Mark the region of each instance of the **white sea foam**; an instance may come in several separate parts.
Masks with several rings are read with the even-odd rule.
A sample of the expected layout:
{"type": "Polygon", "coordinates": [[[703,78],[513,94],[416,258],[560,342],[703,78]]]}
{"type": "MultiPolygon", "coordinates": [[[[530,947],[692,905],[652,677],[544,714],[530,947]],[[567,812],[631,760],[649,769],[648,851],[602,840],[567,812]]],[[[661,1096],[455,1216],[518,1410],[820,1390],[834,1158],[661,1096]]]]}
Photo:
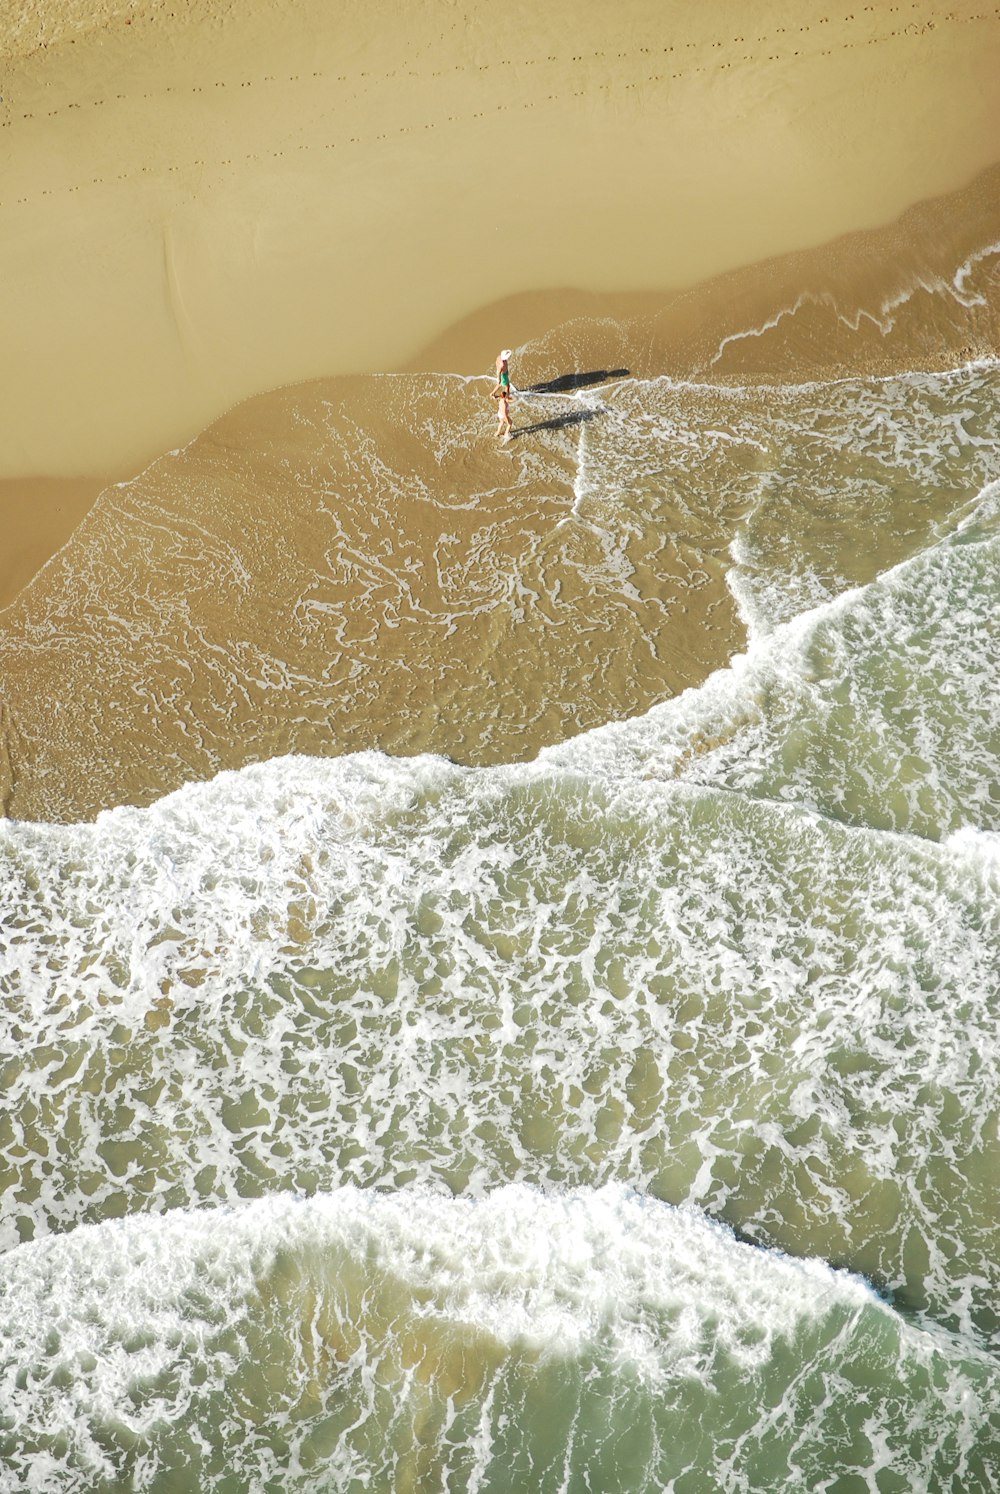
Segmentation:
{"type": "Polygon", "coordinates": [[[609,725],[542,754],[542,759],[617,778],[624,772],[649,773],[802,803],[856,822],[942,836],[966,821],[991,830],[1000,812],[993,789],[1000,725],[1000,657],[990,580],[997,562],[996,482],[964,501],[950,533],[863,588],[848,589],[752,641],[749,649],[699,687],[652,711],[640,721],[609,725]]]}
{"type": "Polygon", "coordinates": [[[474,773],[434,759],[284,759],[181,791],[147,811],[112,810],[91,827],[5,827],[3,980],[7,991],[8,1160],[22,1182],[3,1201],[9,1234],[63,1228],[125,1208],[155,1209],[276,1189],[432,1181],[475,1194],[507,1178],[595,1184],[618,1178],[737,1217],[760,1236],[808,1253],[837,1234],[841,1254],[916,1295],[947,1321],[988,1334],[995,1240],[966,1186],[985,1160],[998,1081],[977,1058],[991,1039],[997,888],[984,869],[909,839],[843,829],[807,813],[682,781],[665,783],[644,749],[651,721],[621,728],[609,779],[581,740],[575,760],[474,773]],[[909,1281],[903,1243],[914,1228],[928,1244],[921,1279],[909,1281]],[[929,1083],[958,1108],[953,1123],[921,1099],[929,1083]]]}
{"type": "MultiPolygon", "coordinates": [[[[279,1447],[286,1488],[314,1488],[347,1471],[362,1479],[393,1468],[392,1486],[408,1487],[419,1442],[442,1487],[473,1465],[496,1476],[505,1463],[512,1488],[530,1468],[537,1487],[550,1487],[542,1468],[568,1460],[624,1477],[631,1458],[620,1438],[641,1435],[649,1483],[664,1487],[683,1473],[734,1491],[752,1487],[755,1449],[809,1463],[856,1412],[855,1375],[872,1385],[862,1415],[896,1467],[923,1485],[937,1470],[975,1468],[1000,1396],[995,1370],[961,1342],[905,1325],[860,1282],[828,1267],[754,1250],[691,1211],[670,1209],[615,1188],[547,1195],[507,1186],[476,1202],[410,1190],[388,1197],[348,1189],[306,1202],[279,1198],[231,1209],[109,1224],[17,1250],[2,1266],[3,1418],[0,1440],[9,1479],[44,1467],[47,1489],[73,1490],[132,1470],[132,1488],[147,1489],[176,1459],[208,1475],[218,1463],[254,1490],[279,1447]],[[930,1426],[919,1424],[920,1395],[946,1374],[952,1403],[930,1426]],[[697,1401],[719,1403],[710,1440],[693,1439],[685,1428],[697,1401]],[[518,1418],[518,1441],[504,1437],[511,1417],[518,1418]],[[264,1368],[268,1389],[263,1407],[258,1376],[264,1368]]],[[[844,1463],[868,1474],[863,1443],[844,1463]]]]}
{"type": "Polygon", "coordinates": [[[957,296],[964,305],[985,305],[984,297],[979,293],[967,290],[967,283],[971,280],[982,264],[1000,255],[1000,242],[993,242],[974,252],[958,268],[953,279],[953,285],[957,296]]]}
{"type": "Polygon", "coordinates": [[[868,1210],[884,1214],[874,1272],[899,1284],[907,1229],[916,1227],[931,1253],[918,1292],[950,1321],[983,1326],[994,1247],[989,1230],[958,1203],[985,1155],[997,1081],[976,1057],[990,1045],[996,889],[981,855],[963,861],[959,823],[992,824],[997,696],[989,576],[995,562],[990,489],[953,539],[780,629],[703,686],[637,720],[594,731],[524,767],[473,773],[434,759],[287,759],[183,790],[150,809],[110,811],[93,827],[5,826],[3,960],[11,1164],[22,1185],[3,1201],[10,1239],[124,1208],[161,1208],[275,1188],[433,1179],[476,1192],[508,1176],[587,1182],[630,1177],[668,1196],[736,1210],[763,1235],[805,1249],[838,1218],[844,1254],[862,1251],[868,1210]],[[950,838],[945,851],[824,823],[808,810],[950,838]],[[963,1117],[943,1180],[932,1177],[949,1105],[963,1117]],[[884,771],[904,747],[912,759],[897,782],[884,771]],[[905,1013],[907,1062],[899,1063],[897,1013],[905,1013]],[[763,1214],[756,1178],[772,1176],[763,1214]],[[898,735],[892,700],[906,713],[906,734],[898,735]],[[922,1180],[903,1199],[899,1173],[922,1180]],[[809,1113],[821,1129],[794,1140],[809,1113]],[[851,1187],[837,1180],[850,1154],[851,1187]],[[961,1227],[940,1233],[957,1207],[961,1227]],[[868,1055],[856,1074],[846,1055],[868,1055]]]}

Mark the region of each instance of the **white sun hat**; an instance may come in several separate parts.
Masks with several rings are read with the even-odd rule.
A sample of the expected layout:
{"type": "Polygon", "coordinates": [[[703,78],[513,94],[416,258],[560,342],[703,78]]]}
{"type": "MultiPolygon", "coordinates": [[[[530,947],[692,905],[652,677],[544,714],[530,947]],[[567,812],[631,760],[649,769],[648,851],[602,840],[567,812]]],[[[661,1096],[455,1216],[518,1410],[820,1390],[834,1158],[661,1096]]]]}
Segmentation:
{"type": "Polygon", "coordinates": [[[506,349],[507,350],[502,350],[500,356],[503,361],[509,360],[512,355],[512,350],[506,349]]]}

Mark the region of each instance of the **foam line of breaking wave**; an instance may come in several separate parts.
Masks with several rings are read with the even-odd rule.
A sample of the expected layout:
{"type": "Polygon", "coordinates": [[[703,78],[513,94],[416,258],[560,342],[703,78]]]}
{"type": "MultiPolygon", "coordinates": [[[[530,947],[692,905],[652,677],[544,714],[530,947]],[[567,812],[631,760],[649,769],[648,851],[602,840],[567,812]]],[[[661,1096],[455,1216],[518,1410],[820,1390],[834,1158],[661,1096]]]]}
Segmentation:
{"type": "Polygon", "coordinates": [[[1000,660],[992,588],[999,544],[1000,483],[993,482],[958,516],[947,534],[865,587],[853,588],[750,641],[747,651],[699,686],[631,721],[610,723],[539,754],[539,763],[572,767],[613,782],[625,776],[676,779],[794,802],[858,823],[938,838],[968,824],[985,831],[1000,829],[1000,809],[992,792],[1000,726],[1000,660]]]}
{"type": "Polygon", "coordinates": [[[223,1473],[256,1490],[270,1467],[284,1469],[282,1487],[305,1490],[378,1477],[395,1489],[451,1485],[556,1488],[584,1470],[611,1486],[660,1487],[683,1475],[726,1490],[750,1490],[763,1449],[793,1483],[828,1465],[832,1441],[841,1467],[874,1492],[883,1468],[928,1490],[952,1477],[978,1488],[1000,1407],[997,1367],[960,1340],[905,1324],[856,1277],[749,1247],[690,1210],[673,1210],[614,1187],[552,1196],[510,1185],[479,1201],[450,1199],[413,1189],[391,1197],[349,1190],[311,1200],[271,1199],[239,1208],[109,1224],[20,1249],[3,1263],[0,1451],[9,1477],[46,1470],[46,1488],[68,1494],[126,1474],[135,1490],[150,1489],[172,1464],[208,1480],[223,1473]],[[691,1437],[690,1427],[707,1402],[713,1406],[711,1438],[691,1437]]]}

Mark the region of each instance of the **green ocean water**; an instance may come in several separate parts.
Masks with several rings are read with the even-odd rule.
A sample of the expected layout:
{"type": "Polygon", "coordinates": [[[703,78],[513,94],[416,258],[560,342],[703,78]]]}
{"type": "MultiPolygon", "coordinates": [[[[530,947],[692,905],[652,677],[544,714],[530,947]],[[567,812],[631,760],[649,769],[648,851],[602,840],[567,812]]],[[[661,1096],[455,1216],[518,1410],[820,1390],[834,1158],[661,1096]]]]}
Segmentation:
{"type": "Polygon", "coordinates": [[[746,650],[699,687],[518,762],[470,769],[437,757],[280,757],[81,824],[0,826],[0,1344],[0,1490],[668,1490],[991,1491],[1000,1465],[997,1015],[1000,917],[1000,458],[994,449],[1000,369],[989,362],[943,374],[749,393],[626,379],[599,393],[605,417],[579,423],[573,521],[612,536],[627,589],[629,540],[685,511],[692,547],[714,491],[732,514],[728,581],[747,630],[746,650]]]}

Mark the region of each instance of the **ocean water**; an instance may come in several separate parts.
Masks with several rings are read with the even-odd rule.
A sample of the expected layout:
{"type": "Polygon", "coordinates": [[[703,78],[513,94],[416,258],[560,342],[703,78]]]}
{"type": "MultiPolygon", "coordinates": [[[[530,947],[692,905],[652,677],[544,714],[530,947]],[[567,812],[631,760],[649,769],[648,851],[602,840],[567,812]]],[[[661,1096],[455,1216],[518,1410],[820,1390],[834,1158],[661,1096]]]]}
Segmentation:
{"type": "MultiPolygon", "coordinates": [[[[1000,364],[983,360],[945,373],[746,390],[630,377],[568,393],[536,392],[543,457],[512,448],[513,488],[539,462],[561,551],[505,548],[525,627],[582,628],[553,671],[572,710],[527,757],[470,765],[435,754],[281,755],[189,783],[143,807],[111,806],[88,822],[0,824],[0,1489],[7,1491],[655,1491],[986,1491],[1000,1488],[1000,770],[1000,364]],[[716,581],[741,628],[728,665],[675,695],[657,671],[687,599],[709,596],[716,581]],[[587,635],[587,587],[636,642],[608,659],[587,635]],[[605,677],[640,654],[652,661],[641,701],[605,677]]],[[[350,448],[370,472],[379,453],[366,440],[350,448]]],[[[531,721],[546,673],[524,687],[531,721]]]]}

